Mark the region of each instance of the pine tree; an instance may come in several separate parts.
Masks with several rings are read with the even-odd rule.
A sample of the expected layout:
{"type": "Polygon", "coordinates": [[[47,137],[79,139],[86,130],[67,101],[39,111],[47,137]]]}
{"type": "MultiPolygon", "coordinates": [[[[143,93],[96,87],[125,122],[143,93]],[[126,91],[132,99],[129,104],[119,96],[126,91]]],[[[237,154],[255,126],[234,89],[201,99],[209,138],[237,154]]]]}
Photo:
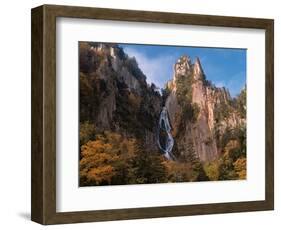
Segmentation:
{"type": "Polygon", "coordinates": [[[134,176],[136,181],[134,182],[139,183],[162,183],[166,182],[167,175],[166,169],[163,163],[164,160],[162,156],[157,153],[147,151],[142,148],[143,145],[139,141],[138,145],[137,154],[136,154],[134,159],[133,160],[134,176]]]}
{"type": "Polygon", "coordinates": [[[186,153],[186,161],[191,163],[193,172],[193,180],[196,181],[209,181],[209,179],[205,172],[202,164],[198,156],[195,151],[193,141],[190,139],[187,146],[186,153]]]}

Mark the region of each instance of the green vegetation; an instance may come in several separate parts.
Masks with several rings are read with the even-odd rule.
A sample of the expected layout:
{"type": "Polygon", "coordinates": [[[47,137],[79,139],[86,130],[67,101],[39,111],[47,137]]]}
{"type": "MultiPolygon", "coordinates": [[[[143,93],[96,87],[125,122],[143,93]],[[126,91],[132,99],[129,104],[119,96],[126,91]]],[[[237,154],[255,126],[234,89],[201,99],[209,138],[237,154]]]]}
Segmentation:
{"type": "Polygon", "coordinates": [[[240,114],[242,118],[246,118],[246,85],[245,87],[238,96],[236,101],[237,105],[237,110],[238,108],[239,114],[240,114]]]}
{"type": "Polygon", "coordinates": [[[209,179],[205,172],[202,164],[199,158],[194,149],[194,145],[191,139],[188,143],[186,150],[186,161],[190,163],[192,166],[192,180],[195,181],[208,181],[209,179]]]}
{"type": "Polygon", "coordinates": [[[209,162],[204,164],[204,169],[206,173],[206,174],[211,181],[217,181],[219,178],[219,162],[217,161],[212,161],[214,162],[209,162]]]}
{"type": "Polygon", "coordinates": [[[191,74],[187,75],[179,76],[176,78],[177,91],[176,93],[177,95],[178,103],[179,103],[181,107],[186,107],[186,105],[191,104],[192,100],[192,85],[193,81],[192,76],[191,74]]]}
{"type": "Polygon", "coordinates": [[[192,85],[193,81],[192,76],[191,74],[188,75],[178,76],[176,80],[177,88],[176,94],[178,103],[182,109],[179,113],[178,111],[176,122],[182,131],[184,131],[188,122],[195,123],[197,120],[198,115],[200,111],[199,107],[196,103],[192,103],[192,85]]]}
{"type": "Polygon", "coordinates": [[[126,138],[119,134],[110,132],[106,132],[102,134],[96,135],[94,139],[81,146],[80,175],[80,186],[96,185],[119,184],[151,183],[157,183],[166,182],[167,179],[166,174],[167,173],[165,165],[162,163],[165,161],[163,157],[155,153],[150,154],[141,148],[141,144],[136,142],[135,138],[126,138]]]}
{"type": "Polygon", "coordinates": [[[230,114],[233,110],[230,105],[229,105],[224,102],[222,103],[220,103],[215,106],[214,111],[214,118],[216,122],[218,122],[228,118],[230,114]]]}
{"type": "MultiPolygon", "coordinates": [[[[195,81],[190,70],[187,74],[176,78],[176,96],[180,108],[176,108],[171,131],[175,141],[173,150],[176,160],[166,160],[156,147],[155,138],[150,134],[155,134],[161,109],[170,94],[170,88],[166,87],[162,91],[162,95],[158,94],[157,88],[154,84],[148,85],[145,80],[145,76],[140,69],[135,58],[129,58],[120,47],[116,47],[114,54],[118,56],[122,71],[113,67],[110,45],[106,48],[102,48],[95,43],[80,42],[79,58],[80,70],[79,76],[80,136],[80,153],[79,157],[80,181],[81,186],[156,183],[220,180],[246,179],[246,127],[229,128],[228,120],[234,112],[240,118],[246,118],[246,88],[235,99],[229,99],[225,90],[226,99],[214,97],[214,100],[221,99],[214,107],[214,117],[215,121],[213,133],[205,132],[211,126],[205,126],[204,119],[210,118],[212,114],[207,111],[209,107],[200,113],[200,108],[198,104],[192,102],[192,85],[195,81]],[[214,137],[220,156],[212,162],[204,162],[200,161],[197,142],[201,142],[206,149],[213,148],[214,137]],[[198,122],[199,112],[203,119],[198,122]]],[[[216,94],[217,88],[202,76],[203,86],[214,90],[215,96],[221,94],[216,94]]]]}
{"type": "Polygon", "coordinates": [[[183,162],[169,161],[164,161],[164,164],[166,168],[166,174],[167,182],[183,182],[192,181],[192,172],[193,174],[192,168],[190,163],[183,162]]]}
{"type": "Polygon", "coordinates": [[[95,131],[94,124],[90,123],[89,121],[84,121],[86,122],[81,122],[80,125],[79,135],[80,139],[80,146],[84,145],[84,144],[93,139],[95,135],[95,131]]]}
{"type": "Polygon", "coordinates": [[[143,73],[139,67],[138,68],[138,64],[135,58],[136,57],[131,57],[133,58],[126,58],[124,61],[124,66],[126,66],[129,72],[138,79],[141,80],[142,80],[146,79],[145,75],[143,73]]]}
{"type": "Polygon", "coordinates": [[[191,104],[187,104],[185,105],[187,106],[183,107],[182,116],[183,114],[182,119],[184,119],[186,121],[192,121],[190,122],[195,123],[197,120],[200,110],[199,105],[198,107],[197,103],[189,103],[191,104]]]}
{"type": "Polygon", "coordinates": [[[114,112],[113,117],[113,121],[114,123],[119,125],[123,129],[130,133],[134,133],[139,137],[142,133],[140,127],[141,129],[141,124],[137,122],[134,122],[137,120],[138,114],[140,107],[140,102],[138,97],[134,94],[130,92],[125,90],[121,90],[119,94],[116,95],[116,109],[114,112]]]}
{"type": "Polygon", "coordinates": [[[150,152],[145,150],[142,143],[137,141],[135,138],[129,138],[113,132],[107,131],[101,134],[95,134],[91,140],[81,146],[80,167],[80,186],[103,185],[133,184],[152,183],[180,182],[193,181],[206,181],[210,179],[205,172],[202,164],[196,154],[192,143],[189,144],[186,157],[184,161],[170,161],[165,159],[162,155],[157,152],[150,152]]]}
{"type": "Polygon", "coordinates": [[[239,127],[234,129],[226,129],[220,141],[218,146],[222,149],[223,155],[218,159],[212,162],[206,163],[204,166],[206,173],[211,180],[224,180],[245,179],[246,177],[246,127],[239,127]]]}
{"type": "Polygon", "coordinates": [[[116,109],[113,114],[113,123],[119,125],[121,129],[133,135],[138,138],[143,139],[145,134],[145,130],[148,130],[152,132],[155,131],[156,123],[158,119],[159,113],[153,105],[161,102],[161,96],[158,94],[157,96],[152,90],[148,91],[141,96],[134,92],[130,92],[125,84],[118,83],[119,91],[116,95],[116,109]]]}
{"type": "Polygon", "coordinates": [[[165,160],[159,153],[157,153],[145,151],[140,146],[142,145],[139,145],[138,153],[134,159],[133,162],[132,168],[134,172],[134,178],[131,178],[130,184],[131,183],[162,183],[167,182],[167,172],[166,168],[164,164],[165,160]]]}
{"type": "Polygon", "coordinates": [[[179,156],[180,161],[187,163],[190,165],[190,181],[207,181],[210,179],[209,178],[206,174],[205,169],[204,171],[203,165],[199,158],[199,157],[194,148],[194,145],[192,140],[190,139],[188,142],[187,146],[184,146],[186,147],[178,150],[181,152],[180,158],[179,156]]]}

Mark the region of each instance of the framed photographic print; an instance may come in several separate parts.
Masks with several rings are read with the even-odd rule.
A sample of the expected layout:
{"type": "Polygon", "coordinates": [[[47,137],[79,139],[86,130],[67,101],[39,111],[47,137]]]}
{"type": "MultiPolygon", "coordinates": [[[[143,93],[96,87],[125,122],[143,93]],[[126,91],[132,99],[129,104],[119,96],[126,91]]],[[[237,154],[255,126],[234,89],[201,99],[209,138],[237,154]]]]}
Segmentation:
{"type": "Polygon", "coordinates": [[[274,206],[274,88],[273,66],[274,62],[273,19],[263,19],[183,14],[50,5],[43,5],[32,10],[32,211],[31,219],[42,224],[54,224],[192,215],[267,210],[272,210],[274,206]]]}

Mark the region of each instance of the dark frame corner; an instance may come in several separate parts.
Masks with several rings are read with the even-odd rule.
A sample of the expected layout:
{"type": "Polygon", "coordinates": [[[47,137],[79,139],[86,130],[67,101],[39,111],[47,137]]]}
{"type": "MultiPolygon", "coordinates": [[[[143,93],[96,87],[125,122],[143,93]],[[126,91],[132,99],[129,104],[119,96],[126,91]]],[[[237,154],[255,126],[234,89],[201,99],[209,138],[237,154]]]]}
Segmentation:
{"type": "Polygon", "coordinates": [[[31,161],[32,165],[31,206],[31,220],[43,224],[55,224],[80,222],[101,221],[148,218],[223,213],[266,210],[274,210],[274,72],[274,21],[270,19],[263,19],[217,16],[138,11],[83,7],[44,5],[33,9],[31,14],[32,20],[32,139],[32,154],[31,161]],[[265,58],[266,64],[266,153],[266,199],[262,201],[257,201],[226,203],[157,207],[110,210],[56,213],[56,206],[56,21],[56,17],[64,17],[97,19],[131,21],[136,22],[165,23],[197,25],[264,29],[266,33],[266,54],[265,58]]]}

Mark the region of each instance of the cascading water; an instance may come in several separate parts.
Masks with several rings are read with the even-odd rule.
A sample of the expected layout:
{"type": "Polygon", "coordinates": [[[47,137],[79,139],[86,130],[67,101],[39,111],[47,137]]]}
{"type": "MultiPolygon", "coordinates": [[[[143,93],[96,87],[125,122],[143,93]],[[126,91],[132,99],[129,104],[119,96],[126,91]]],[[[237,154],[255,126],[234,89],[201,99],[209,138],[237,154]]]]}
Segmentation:
{"type": "Polygon", "coordinates": [[[159,120],[158,129],[158,133],[157,137],[158,145],[161,151],[163,152],[165,157],[170,160],[170,159],[174,159],[174,157],[171,151],[172,151],[174,144],[174,140],[170,132],[171,132],[171,128],[168,116],[167,108],[164,106],[161,111],[159,120]]]}

